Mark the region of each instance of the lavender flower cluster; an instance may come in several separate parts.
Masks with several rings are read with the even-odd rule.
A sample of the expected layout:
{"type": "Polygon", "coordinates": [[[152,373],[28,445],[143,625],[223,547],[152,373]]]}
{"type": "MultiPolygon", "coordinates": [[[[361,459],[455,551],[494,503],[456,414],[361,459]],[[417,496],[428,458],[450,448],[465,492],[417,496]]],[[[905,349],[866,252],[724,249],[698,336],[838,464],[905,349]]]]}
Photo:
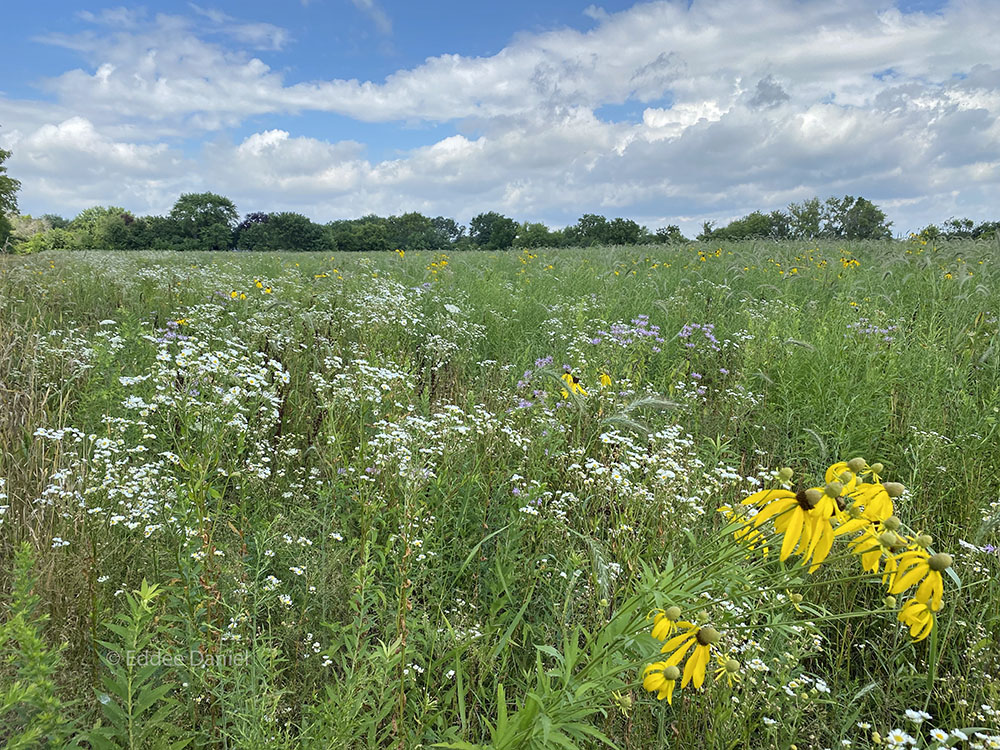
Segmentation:
{"type": "Polygon", "coordinates": [[[709,323],[703,324],[693,323],[689,323],[684,325],[677,335],[682,341],[685,347],[691,349],[695,349],[701,346],[716,352],[720,351],[721,347],[719,342],[714,334],[714,324],[709,323]]]}
{"type": "Polygon", "coordinates": [[[628,324],[621,322],[614,323],[608,331],[599,330],[596,336],[590,339],[590,344],[599,345],[606,339],[612,344],[624,348],[631,346],[636,343],[652,342],[651,352],[656,353],[661,351],[659,344],[665,343],[659,326],[650,323],[648,315],[639,315],[628,324]]]}
{"type": "Polygon", "coordinates": [[[857,322],[846,325],[849,333],[844,334],[845,338],[849,336],[851,332],[860,337],[879,337],[884,341],[890,343],[894,341],[895,333],[898,329],[898,325],[894,324],[885,327],[881,327],[872,322],[867,318],[860,318],[857,322]]]}

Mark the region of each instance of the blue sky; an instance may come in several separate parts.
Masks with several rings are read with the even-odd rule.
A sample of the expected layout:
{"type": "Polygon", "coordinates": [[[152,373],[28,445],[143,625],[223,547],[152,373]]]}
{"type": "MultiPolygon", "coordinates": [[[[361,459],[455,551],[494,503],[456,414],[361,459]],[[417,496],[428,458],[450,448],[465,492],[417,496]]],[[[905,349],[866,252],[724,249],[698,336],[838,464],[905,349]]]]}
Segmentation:
{"type": "Polygon", "coordinates": [[[43,1],[7,7],[0,42],[0,147],[11,149],[10,173],[22,181],[21,211],[72,215],[91,204],[121,205],[137,213],[165,213],[180,193],[209,190],[230,196],[241,210],[297,210],[321,221],[373,212],[385,214],[414,210],[452,216],[464,223],[481,210],[498,210],[520,220],[571,223],[584,212],[631,217],[653,227],[675,222],[693,233],[704,220],[725,221],[758,208],[773,209],[816,195],[862,194],[883,206],[900,232],[956,216],[995,219],[1000,174],[1000,58],[989,30],[1000,21],[1000,2],[709,0],[646,2],[394,2],[390,0],[313,0],[293,2],[161,2],[138,6],[43,1]]]}

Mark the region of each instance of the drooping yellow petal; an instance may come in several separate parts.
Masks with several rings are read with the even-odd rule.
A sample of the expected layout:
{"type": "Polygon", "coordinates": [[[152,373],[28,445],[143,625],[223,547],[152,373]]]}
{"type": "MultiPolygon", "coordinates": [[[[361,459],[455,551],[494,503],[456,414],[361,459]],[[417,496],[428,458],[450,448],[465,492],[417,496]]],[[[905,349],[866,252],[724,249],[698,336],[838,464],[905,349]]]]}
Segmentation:
{"type": "Polygon", "coordinates": [[[943,580],[940,572],[936,571],[930,571],[915,593],[914,598],[926,605],[933,611],[937,611],[941,608],[943,595],[943,580]]]}
{"type": "Polygon", "coordinates": [[[693,676],[693,683],[696,689],[701,689],[705,679],[706,671],[707,666],[710,660],[710,645],[699,645],[696,649],[694,654],[691,659],[696,661],[693,676]]]}
{"type": "Polygon", "coordinates": [[[797,510],[789,516],[788,526],[785,532],[779,557],[783,561],[789,557],[796,547],[801,536],[804,519],[801,510],[797,510]]]}
{"type": "Polygon", "coordinates": [[[893,582],[889,589],[889,594],[897,594],[903,592],[922,579],[931,571],[926,564],[918,564],[913,566],[903,574],[902,569],[900,569],[893,578],[893,582]]]}
{"type": "Polygon", "coordinates": [[[691,627],[685,632],[673,637],[664,644],[661,649],[661,653],[668,653],[673,651],[678,648],[687,640],[695,640],[697,628],[691,627]]]}
{"type": "Polygon", "coordinates": [[[812,553],[810,557],[812,564],[809,570],[810,573],[814,572],[827,557],[832,548],[834,537],[834,533],[832,528],[827,521],[823,520],[820,531],[814,535],[814,545],[812,553]]]}
{"type": "Polygon", "coordinates": [[[846,471],[850,471],[849,467],[847,462],[842,461],[834,464],[827,468],[824,479],[826,483],[838,481],[840,476],[846,471]]]}

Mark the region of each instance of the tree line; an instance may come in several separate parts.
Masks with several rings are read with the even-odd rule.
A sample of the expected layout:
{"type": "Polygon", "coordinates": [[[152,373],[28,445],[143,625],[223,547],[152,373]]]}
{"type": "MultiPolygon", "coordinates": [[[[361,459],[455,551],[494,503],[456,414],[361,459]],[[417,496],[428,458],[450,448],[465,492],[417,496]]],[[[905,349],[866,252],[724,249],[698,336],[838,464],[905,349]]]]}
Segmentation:
{"type": "Polygon", "coordinates": [[[626,245],[689,241],[675,225],[652,232],[631,220],[586,214],[574,225],[561,229],[550,229],[542,223],[520,222],[497,212],[481,212],[465,226],[446,216],[429,217],[417,212],[384,217],[373,214],[319,224],[301,214],[290,212],[252,212],[241,218],[234,203],[226,197],[212,193],[182,194],[166,216],[135,216],[124,208],[99,206],[86,209],[71,220],[50,213],[39,217],[13,216],[11,230],[15,251],[27,253],[49,250],[95,249],[124,251],[144,249],[184,251],[343,251],[372,252],[398,250],[502,250],[514,247],[523,248],[604,245],[626,245]]]}
{"type": "MultiPolygon", "coordinates": [[[[0,248],[26,253],[48,250],[92,249],[122,251],[146,249],[182,251],[388,251],[532,248],[573,246],[666,244],[691,242],[675,224],[652,231],[630,219],[587,213],[571,226],[554,230],[539,222],[520,222],[494,211],[479,213],[465,226],[446,216],[429,217],[417,212],[384,217],[373,214],[321,224],[295,212],[251,212],[241,219],[235,204],[226,197],[209,192],[182,194],[166,216],[137,216],[122,207],[92,206],[70,220],[50,213],[36,218],[18,215],[16,195],[21,183],[7,175],[4,163],[11,153],[0,149],[0,248]]],[[[846,196],[822,201],[817,197],[768,213],[756,211],[720,227],[705,221],[697,241],[842,239],[847,240],[892,238],[891,224],[878,206],[863,197],[846,196]]],[[[951,218],[940,226],[930,225],[918,234],[925,240],[979,238],[1000,231],[1000,223],[951,218]]]]}

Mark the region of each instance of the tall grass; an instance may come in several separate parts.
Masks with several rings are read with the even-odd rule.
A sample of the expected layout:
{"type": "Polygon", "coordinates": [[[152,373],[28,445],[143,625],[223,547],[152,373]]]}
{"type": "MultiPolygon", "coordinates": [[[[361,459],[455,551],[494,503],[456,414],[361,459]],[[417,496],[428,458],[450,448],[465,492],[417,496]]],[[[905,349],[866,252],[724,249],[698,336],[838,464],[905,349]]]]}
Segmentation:
{"type": "Polygon", "coordinates": [[[997,609],[1000,381],[997,248],[989,243],[888,243],[571,249],[442,255],[47,254],[0,261],[0,492],[0,589],[19,601],[0,620],[31,635],[0,642],[0,694],[10,696],[30,660],[41,687],[2,704],[4,741],[48,732],[48,746],[285,748],[302,747],[540,746],[827,747],[844,740],[870,746],[870,730],[903,726],[905,709],[926,709],[943,728],[996,726],[997,609]],[[912,644],[875,584],[786,569],[807,594],[812,619],[790,611],[780,591],[761,594],[761,611],[745,617],[764,633],[742,642],[743,681],[659,704],[639,686],[642,664],[655,652],[644,616],[655,606],[724,607],[758,584],[715,510],[743,498],[781,465],[816,483],[829,463],[856,455],[885,463],[887,475],[907,485],[899,514],[927,525],[939,547],[953,552],[962,582],[931,643],[912,644]],[[565,365],[587,393],[563,395],[565,365]],[[868,610],[872,616],[824,620],[823,613],[868,610]],[[56,718],[40,722],[40,700],[56,718]]]}

